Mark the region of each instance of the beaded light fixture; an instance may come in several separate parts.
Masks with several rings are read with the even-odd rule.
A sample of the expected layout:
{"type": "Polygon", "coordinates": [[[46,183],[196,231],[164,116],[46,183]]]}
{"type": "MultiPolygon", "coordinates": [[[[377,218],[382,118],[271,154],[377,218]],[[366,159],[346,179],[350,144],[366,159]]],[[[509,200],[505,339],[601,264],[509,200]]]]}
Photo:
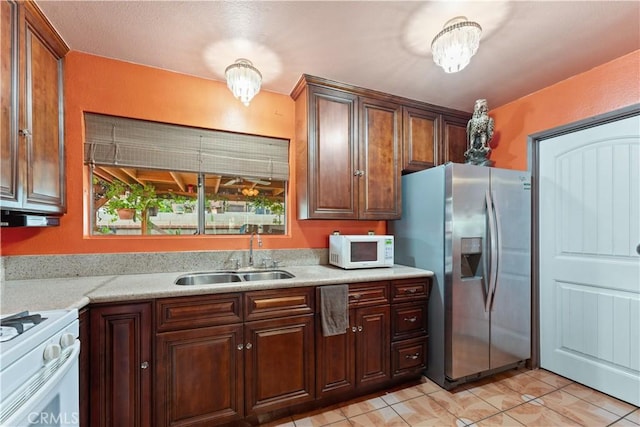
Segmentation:
{"type": "Polygon", "coordinates": [[[251,100],[260,90],[262,79],[261,73],[253,65],[248,59],[239,58],[231,65],[226,68],[225,73],[227,84],[229,88],[236,98],[240,100],[245,106],[249,106],[251,100]]]}
{"type": "Polygon", "coordinates": [[[431,46],[434,62],[443,68],[445,72],[452,73],[460,71],[468,65],[472,56],[477,52],[482,31],[481,27],[477,22],[468,21],[466,17],[462,16],[458,16],[445,23],[443,30],[438,33],[433,40],[431,46]]]}

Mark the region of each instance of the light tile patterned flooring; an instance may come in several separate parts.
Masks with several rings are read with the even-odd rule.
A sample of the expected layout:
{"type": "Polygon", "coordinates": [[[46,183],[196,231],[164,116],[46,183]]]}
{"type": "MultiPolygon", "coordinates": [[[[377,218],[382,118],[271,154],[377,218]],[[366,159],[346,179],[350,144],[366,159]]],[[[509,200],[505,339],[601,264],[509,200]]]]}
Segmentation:
{"type": "Polygon", "coordinates": [[[634,406],[544,370],[517,369],[446,391],[424,377],[421,384],[382,392],[312,412],[288,417],[269,423],[268,427],[318,427],[322,426],[341,427],[361,426],[366,427],[391,426],[404,427],[451,426],[455,427],[470,426],[589,426],[640,427],[640,409],[634,406]]]}

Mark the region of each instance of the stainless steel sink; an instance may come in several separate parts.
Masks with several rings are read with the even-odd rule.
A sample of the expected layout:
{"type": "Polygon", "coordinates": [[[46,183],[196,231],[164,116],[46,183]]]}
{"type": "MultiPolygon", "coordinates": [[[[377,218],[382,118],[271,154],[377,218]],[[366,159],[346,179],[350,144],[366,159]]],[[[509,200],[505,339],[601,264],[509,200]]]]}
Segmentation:
{"type": "Polygon", "coordinates": [[[198,285],[217,284],[238,282],[242,281],[242,278],[234,272],[204,272],[200,273],[193,273],[184,275],[177,278],[175,282],[176,285],[198,285]]]}
{"type": "Polygon", "coordinates": [[[228,271],[191,273],[183,275],[177,278],[175,282],[176,285],[202,285],[235,283],[244,281],[277,280],[286,279],[296,277],[292,274],[283,270],[264,270],[262,271],[252,271],[242,272],[228,271]]]}
{"type": "Polygon", "coordinates": [[[269,271],[257,271],[242,273],[243,279],[247,281],[268,280],[276,280],[292,278],[295,276],[290,273],[282,270],[271,270],[269,271]]]}

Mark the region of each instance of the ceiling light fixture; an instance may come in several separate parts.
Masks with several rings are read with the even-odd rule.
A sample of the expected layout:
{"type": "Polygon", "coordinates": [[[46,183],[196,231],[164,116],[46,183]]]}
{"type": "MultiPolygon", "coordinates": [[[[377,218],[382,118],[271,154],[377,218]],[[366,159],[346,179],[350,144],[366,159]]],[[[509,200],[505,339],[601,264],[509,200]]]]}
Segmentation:
{"type": "Polygon", "coordinates": [[[458,16],[445,23],[443,30],[438,33],[434,38],[431,45],[432,52],[435,63],[443,68],[445,72],[452,73],[460,71],[468,65],[472,56],[477,52],[482,31],[481,27],[477,22],[468,21],[466,17],[462,16],[458,16]]]}
{"type": "Polygon", "coordinates": [[[239,58],[231,65],[226,68],[225,73],[228,87],[237,99],[239,99],[245,106],[249,106],[251,100],[260,90],[262,79],[262,75],[253,65],[248,59],[239,58]]]}

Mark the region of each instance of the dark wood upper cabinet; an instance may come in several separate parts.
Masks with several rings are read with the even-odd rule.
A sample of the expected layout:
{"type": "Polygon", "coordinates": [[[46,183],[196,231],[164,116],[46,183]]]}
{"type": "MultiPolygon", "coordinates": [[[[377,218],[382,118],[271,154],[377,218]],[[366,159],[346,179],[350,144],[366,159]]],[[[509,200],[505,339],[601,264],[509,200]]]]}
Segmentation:
{"type": "Polygon", "coordinates": [[[299,219],[346,219],[387,220],[400,218],[399,162],[402,119],[400,106],[383,98],[377,97],[374,92],[359,92],[348,86],[309,76],[303,76],[292,95],[296,103],[296,124],[297,198],[299,219]]]}
{"type": "Polygon", "coordinates": [[[359,145],[357,178],[359,201],[358,219],[377,220],[399,219],[401,214],[401,204],[400,173],[402,118],[401,108],[398,104],[373,98],[360,98],[360,141],[359,145]]]}
{"type": "Polygon", "coordinates": [[[442,115],[442,124],[443,132],[441,146],[441,155],[438,164],[443,164],[448,162],[459,163],[465,163],[465,159],[464,154],[467,149],[467,138],[466,127],[471,115],[468,118],[448,115],[442,115]]]}
{"type": "Polygon", "coordinates": [[[401,200],[400,175],[425,169],[448,161],[463,162],[466,148],[466,124],[471,114],[304,74],[290,95],[295,100],[296,130],[296,171],[298,219],[394,220],[401,217],[401,200]]]}
{"type": "Polygon", "coordinates": [[[63,214],[65,210],[64,136],[63,107],[63,59],[69,49],[33,1],[17,2],[2,0],[2,113],[0,117],[2,124],[2,169],[0,185],[0,208],[34,212],[63,214]]]}
{"type": "Polygon", "coordinates": [[[405,107],[403,110],[403,172],[413,172],[432,167],[436,165],[439,152],[439,114],[415,107],[405,107]]]}

